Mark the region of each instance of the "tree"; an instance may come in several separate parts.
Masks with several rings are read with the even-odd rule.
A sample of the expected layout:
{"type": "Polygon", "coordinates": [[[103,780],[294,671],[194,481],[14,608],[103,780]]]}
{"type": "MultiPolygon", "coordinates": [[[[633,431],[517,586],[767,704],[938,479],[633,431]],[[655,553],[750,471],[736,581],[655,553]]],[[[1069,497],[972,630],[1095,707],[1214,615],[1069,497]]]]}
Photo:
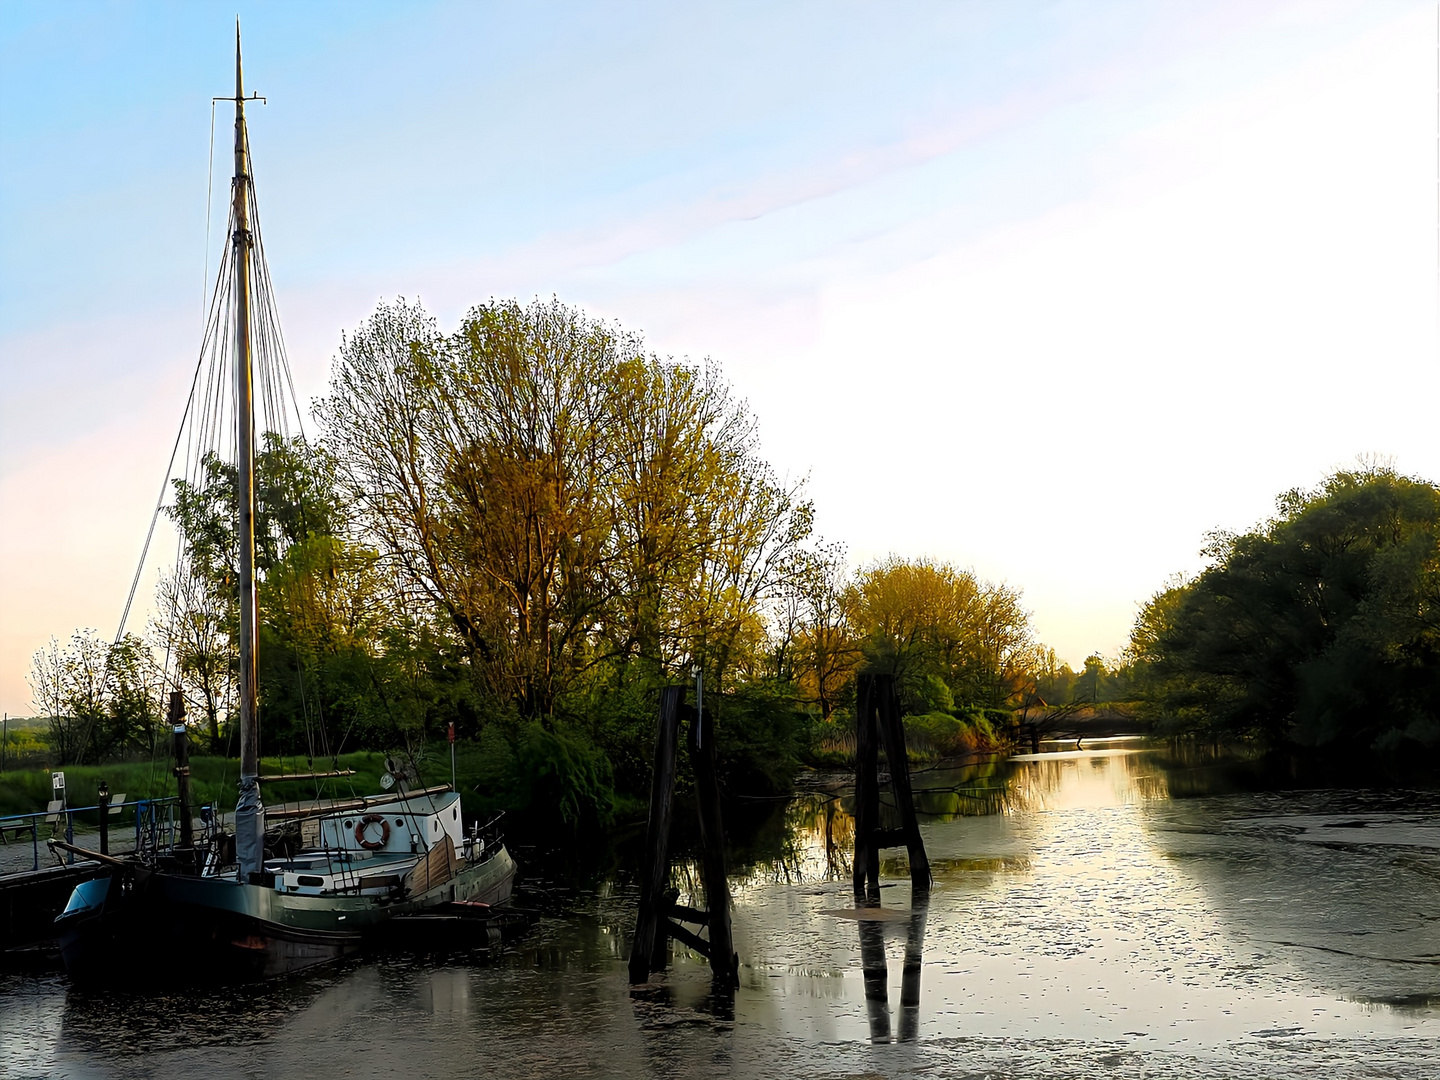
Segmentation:
{"type": "Polygon", "coordinates": [[[755,421],[734,400],[715,372],[639,356],[618,363],[611,384],[616,389],[607,444],[616,548],[616,597],[607,635],[615,655],[636,660],[642,681],[656,682],[688,658],[691,644],[680,625],[684,603],[676,590],[695,582],[702,571],[708,540],[725,500],[726,479],[745,464],[754,435],[755,421]]]}
{"type": "MultiPolygon", "coordinates": [[[[184,694],[190,713],[202,716],[213,753],[223,750],[222,719],[227,721],[235,705],[238,619],[238,557],[235,533],[235,468],[212,451],[203,456],[194,479],[174,481],[173,502],[165,509],[181,536],[181,559],[157,586],[157,613],[149,631],[152,644],[175,687],[184,694]]],[[[263,631],[265,620],[291,622],[289,640],[293,645],[297,596],[283,596],[273,587],[267,594],[263,584],[276,571],[293,585],[298,557],[293,552],[319,539],[319,550],[327,552],[334,533],[344,529],[344,512],[336,491],[333,460],[320,448],[266,431],[256,458],[256,572],[261,585],[260,610],[263,631]]],[[[283,714],[274,714],[266,734],[277,734],[286,722],[283,714]]],[[[260,652],[261,669],[275,661],[270,649],[260,652]]],[[[332,558],[323,569],[333,581],[337,561],[332,558]]],[[[321,632],[321,625],[313,621],[306,628],[321,632]]]]}
{"type": "Polygon", "coordinates": [[[218,594],[214,579],[195,571],[193,562],[181,565],[162,575],[156,589],[157,609],[149,635],[162,660],[162,668],[173,672],[174,683],[184,696],[188,713],[203,718],[212,754],[224,751],[220,722],[229,717],[235,705],[234,600],[226,594],[218,594]]]}
{"type": "Polygon", "coordinates": [[[63,649],[55,640],[34,655],[30,680],[36,706],[50,718],[50,746],[60,763],[80,763],[87,759],[153,749],[159,722],[156,675],[147,649],[139,639],[130,634],[113,643],[101,639],[93,630],[77,631],[63,649]]]}
{"type": "Polygon", "coordinates": [[[385,304],[342,345],[320,418],[366,537],[396,567],[402,593],[422,599],[452,625],[491,692],[516,704],[522,716],[552,722],[558,703],[587,684],[588,672],[609,664],[623,681],[632,662],[651,686],[667,671],[702,657],[717,687],[759,647],[765,604],[775,596],[810,528],[811,509],[797,487],[780,484],[752,449],[753,420],[714,376],[644,354],[640,339],[560,304],[495,302],[472,309],[455,335],[444,335],[418,304],[385,304]]]}
{"type": "Polygon", "coordinates": [[[895,677],[906,709],[923,709],[934,697],[927,680],[931,675],[941,677],[956,702],[999,708],[1022,691],[1036,660],[1036,650],[1019,592],[1003,584],[982,583],[970,572],[928,560],[906,560],[893,556],[862,571],[856,584],[855,621],[862,635],[868,664],[895,677]]]}
{"type": "Polygon", "coordinates": [[[1440,746],[1440,488],[1373,465],[1334,474],[1313,491],[1292,490],[1279,498],[1276,517],[1244,535],[1214,534],[1206,552],[1212,564],[1193,581],[1176,584],[1154,596],[1137,621],[1130,648],[1152,707],[1179,727],[1317,745],[1394,745],[1406,738],[1440,746]]]}

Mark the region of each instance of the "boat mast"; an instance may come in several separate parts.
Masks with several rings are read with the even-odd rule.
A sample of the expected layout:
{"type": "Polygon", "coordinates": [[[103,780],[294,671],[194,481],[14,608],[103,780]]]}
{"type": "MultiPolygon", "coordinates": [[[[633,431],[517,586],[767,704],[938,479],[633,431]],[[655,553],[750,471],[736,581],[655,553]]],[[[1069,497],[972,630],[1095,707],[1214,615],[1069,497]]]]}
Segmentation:
{"type": "Polygon", "coordinates": [[[258,783],[257,671],[256,666],[257,631],[254,568],[255,536],[253,361],[250,330],[250,265],[253,240],[249,226],[249,164],[242,75],[239,25],[237,20],[234,173],[232,188],[234,228],[233,247],[236,389],[236,442],[239,585],[239,706],[240,777],[235,822],[239,880],[244,883],[263,870],[263,842],[264,818],[258,783]]]}

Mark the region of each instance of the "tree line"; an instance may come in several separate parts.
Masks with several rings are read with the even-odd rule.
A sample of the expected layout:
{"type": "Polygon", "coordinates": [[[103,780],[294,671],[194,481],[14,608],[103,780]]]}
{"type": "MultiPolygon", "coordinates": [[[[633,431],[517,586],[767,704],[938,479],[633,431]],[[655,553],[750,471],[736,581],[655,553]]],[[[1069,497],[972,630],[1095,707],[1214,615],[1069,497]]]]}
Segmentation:
{"type": "MultiPolygon", "coordinates": [[[[323,758],[360,747],[424,744],[455,725],[462,738],[483,740],[512,771],[564,772],[579,787],[643,790],[658,687],[702,672],[736,783],[781,787],[810,739],[849,722],[855,673],[866,668],[894,674],[908,713],[950,715],[963,727],[967,710],[1002,709],[1033,685],[1040,652],[1018,590],[941,562],[894,557],[851,569],[841,545],[821,541],[804,483],[783,479],[757,452],[757,419],[714,369],[652,354],[640,337],[558,302],[480,304],[449,334],[416,302],[385,303],[343,339],[332,364],[329,392],[315,405],[320,435],[310,442],[265,434],[257,456],[257,571],[259,580],[262,741],[266,750],[323,758]]],[[[236,606],[233,466],[211,453],[195,477],[176,482],[166,510],[180,534],[184,559],[161,579],[151,627],[113,648],[90,633],[37,654],[32,680],[38,706],[56,718],[54,749],[68,759],[154,749],[162,684],[178,684],[200,737],[225,753],[234,706],[236,606]]]]}
{"type": "MultiPolygon", "coordinates": [[[[386,302],[341,341],[313,441],[265,434],[256,458],[262,748],[321,761],[358,748],[422,748],[454,729],[494,765],[488,780],[517,804],[545,800],[583,817],[645,790],[658,688],[702,674],[718,720],[723,764],[732,785],[781,791],[801,758],[853,726],[854,676],[863,670],[892,674],[911,724],[941,752],[1001,739],[1013,708],[1129,700],[1165,730],[1325,744],[1399,745],[1436,739],[1439,494],[1434,486],[1378,468],[1338,473],[1315,491],[1284,495],[1275,519],[1246,535],[1212,537],[1208,570],[1161,590],[1144,607],[1123,657],[1090,656],[1076,672],[1036,640],[1019,590],[942,561],[894,556],[852,567],[841,544],[820,539],[804,484],[780,477],[758,453],[756,418],[713,368],[654,355],[639,337],[558,302],[480,304],[447,334],[417,302],[386,302]]],[[[156,752],[166,690],[180,688],[197,737],[218,754],[232,751],[237,613],[232,466],[212,453],[168,500],[184,558],[161,578],[150,626],[113,644],[88,631],[38,652],[30,675],[37,708],[51,718],[50,751],[63,762],[156,752]]]]}

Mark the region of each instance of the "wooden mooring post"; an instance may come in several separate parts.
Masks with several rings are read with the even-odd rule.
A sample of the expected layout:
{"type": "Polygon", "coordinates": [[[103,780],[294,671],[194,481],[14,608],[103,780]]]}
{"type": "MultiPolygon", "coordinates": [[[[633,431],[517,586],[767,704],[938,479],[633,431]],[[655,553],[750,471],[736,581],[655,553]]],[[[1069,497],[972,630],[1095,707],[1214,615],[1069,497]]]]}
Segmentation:
{"type": "Polygon", "coordinates": [[[913,895],[928,894],[932,879],[916,816],[902,718],[892,676],[863,674],[857,677],[857,746],[855,855],[853,863],[853,886],[857,902],[878,902],[878,877],[880,849],[902,845],[907,847],[913,895]],[[879,804],[878,752],[883,744],[889,768],[890,784],[900,817],[900,828],[889,830],[881,828],[879,804]]]}
{"type": "Polygon", "coordinates": [[[631,984],[647,982],[651,972],[665,968],[670,937],[708,958],[716,984],[731,990],[737,983],[738,959],[734,952],[724,850],[724,833],[715,768],[713,724],[709,713],[682,704],[683,687],[675,686],[662,689],[656,740],[655,761],[639,908],[629,964],[631,984]],[[696,782],[696,794],[703,853],[702,863],[707,910],[703,911],[677,904],[678,891],[669,887],[670,866],[668,844],[671,829],[679,724],[682,717],[688,721],[688,749],[696,782]],[[686,927],[685,923],[708,928],[708,941],[686,927]]]}
{"type": "Polygon", "coordinates": [[[645,860],[640,883],[641,891],[636,931],[632,943],[629,971],[631,983],[645,982],[653,967],[662,966],[666,939],[659,926],[662,917],[668,920],[669,901],[665,899],[669,880],[668,849],[675,775],[679,712],[683,687],[664,687],[661,692],[650,805],[645,848],[645,860]],[[660,964],[654,963],[658,952],[660,964]]]}

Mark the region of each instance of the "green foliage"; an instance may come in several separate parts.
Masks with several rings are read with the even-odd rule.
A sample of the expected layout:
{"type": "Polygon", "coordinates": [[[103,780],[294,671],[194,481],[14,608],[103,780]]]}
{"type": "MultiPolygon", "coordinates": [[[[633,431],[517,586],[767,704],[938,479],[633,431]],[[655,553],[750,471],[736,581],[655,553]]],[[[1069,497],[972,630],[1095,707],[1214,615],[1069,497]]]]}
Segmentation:
{"type": "Polygon", "coordinates": [[[854,590],[852,624],[860,634],[865,670],[893,675],[903,711],[917,714],[932,710],[946,710],[958,701],[999,708],[1026,692],[1038,654],[1017,589],[978,580],[973,573],[925,559],[909,560],[891,556],[860,573],[854,590]],[[948,706],[936,680],[951,697],[948,706]]]}
{"type": "MultiPolygon", "coordinates": [[[[344,797],[379,793],[385,756],[375,751],[342,755],[338,760],[314,761],[291,757],[266,757],[261,760],[261,774],[325,770],[333,768],[357,770],[355,776],[319,782],[310,781],[264,785],[263,796],[267,803],[314,798],[318,791],[327,796],[344,797]]],[[[99,783],[103,779],[112,793],[125,793],[127,800],[172,797],[177,792],[166,745],[152,761],[113,761],[102,764],[65,766],[68,802],[75,806],[94,804],[99,783]]],[[[191,757],[191,786],[196,805],[213,804],[227,810],[234,807],[238,777],[235,760],[199,754],[191,757]]],[[[0,814],[30,813],[43,810],[51,796],[50,768],[30,768],[0,773],[0,814]]],[[[429,772],[422,768],[422,779],[427,783],[449,782],[448,757],[443,764],[443,780],[439,778],[439,763],[433,763],[429,772]]]]}
{"type": "Polygon", "coordinates": [[[931,672],[925,676],[923,700],[927,712],[935,712],[948,713],[954,709],[955,703],[952,691],[942,676],[931,672]]]}
{"type": "Polygon", "coordinates": [[[1068,663],[1059,663],[1051,650],[1046,660],[1041,666],[1035,677],[1035,694],[1050,706],[1127,702],[1135,696],[1134,662],[1127,659],[1120,661],[1110,660],[1098,654],[1087,656],[1082,672],[1075,672],[1068,663]]]}
{"type": "Polygon", "coordinates": [[[1433,745],[1440,742],[1440,524],[1440,488],[1380,468],[1335,473],[1314,492],[1293,491],[1280,498],[1277,517],[1250,534],[1213,536],[1207,552],[1214,564],[1192,582],[1175,584],[1155,596],[1143,611],[1132,636],[1131,654],[1152,710],[1178,729],[1254,736],[1273,743],[1288,741],[1311,746],[1376,746],[1396,748],[1408,740],[1433,745]]]}
{"type": "Polygon", "coordinates": [[[640,798],[648,794],[652,771],[659,696],[643,683],[637,681],[613,686],[601,682],[583,696],[566,702],[566,710],[573,722],[588,734],[590,741],[604,752],[610,764],[617,792],[640,798]]]}
{"type": "Polygon", "coordinates": [[[48,717],[47,745],[59,764],[149,752],[158,736],[160,725],[154,685],[153,658],[140,640],[129,634],[114,643],[103,640],[92,630],[78,631],[64,647],[54,641],[34,655],[30,680],[35,703],[48,717]]]}
{"type": "Polygon", "coordinates": [[[903,721],[911,756],[925,758],[945,758],[962,756],[976,751],[995,747],[998,743],[996,727],[1008,724],[1009,714],[1003,711],[974,707],[951,712],[937,711],[905,717],[903,721]]]}
{"type": "Polygon", "coordinates": [[[793,684],[758,683],[745,686],[727,694],[716,704],[707,695],[707,709],[715,708],[717,768],[723,789],[738,793],[782,794],[791,791],[806,725],[804,715],[798,706],[793,684]]]}
{"type": "Polygon", "coordinates": [[[549,730],[538,722],[532,721],[520,725],[511,747],[511,771],[507,795],[511,806],[525,811],[533,828],[548,822],[575,830],[601,828],[611,823],[614,817],[615,797],[610,766],[604,754],[581,738],[549,730]]]}

